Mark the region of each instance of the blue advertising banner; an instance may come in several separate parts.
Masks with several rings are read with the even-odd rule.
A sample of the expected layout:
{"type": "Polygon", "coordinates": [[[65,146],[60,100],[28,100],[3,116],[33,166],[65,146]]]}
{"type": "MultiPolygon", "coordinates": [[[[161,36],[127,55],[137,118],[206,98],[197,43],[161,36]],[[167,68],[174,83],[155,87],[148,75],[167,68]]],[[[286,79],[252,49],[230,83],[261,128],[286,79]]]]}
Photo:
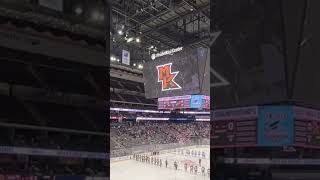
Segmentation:
{"type": "Polygon", "coordinates": [[[203,95],[192,95],[191,97],[190,106],[191,108],[202,109],[202,103],[203,95]]]}
{"type": "Polygon", "coordinates": [[[293,107],[289,106],[260,106],[258,112],[258,146],[277,146],[292,145],[294,141],[293,130],[294,125],[293,116],[293,107]]]}

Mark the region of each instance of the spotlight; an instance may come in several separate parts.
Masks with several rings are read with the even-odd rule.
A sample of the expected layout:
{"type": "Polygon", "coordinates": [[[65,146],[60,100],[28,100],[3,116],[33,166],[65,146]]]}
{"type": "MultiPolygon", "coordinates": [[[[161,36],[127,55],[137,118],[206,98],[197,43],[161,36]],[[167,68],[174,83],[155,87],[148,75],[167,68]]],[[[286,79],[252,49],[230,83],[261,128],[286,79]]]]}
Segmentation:
{"type": "Polygon", "coordinates": [[[139,64],[138,67],[138,69],[143,69],[143,65],[139,64]]]}
{"type": "Polygon", "coordinates": [[[141,42],[140,38],[136,38],[136,42],[139,43],[141,42]]]}
{"type": "Polygon", "coordinates": [[[133,41],[135,39],[131,37],[127,39],[127,41],[128,43],[133,41]]]}
{"type": "Polygon", "coordinates": [[[134,63],[133,65],[135,68],[136,64],[136,63],[134,63]]]}
{"type": "Polygon", "coordinates": [[[121,35],[125,34],[124,33],[122,30],[118,30],[118,34],[121,35]]]}
{"type": "Polygon", "coordinates": [[[116,61],[116,58],[113,56],[111,56],[110,59],[112,61],[116,61]]]}
{"type": "Polygon", "coordinates": [[[117,62],[120,62],[120,59],[118,57],[117,62]]]}

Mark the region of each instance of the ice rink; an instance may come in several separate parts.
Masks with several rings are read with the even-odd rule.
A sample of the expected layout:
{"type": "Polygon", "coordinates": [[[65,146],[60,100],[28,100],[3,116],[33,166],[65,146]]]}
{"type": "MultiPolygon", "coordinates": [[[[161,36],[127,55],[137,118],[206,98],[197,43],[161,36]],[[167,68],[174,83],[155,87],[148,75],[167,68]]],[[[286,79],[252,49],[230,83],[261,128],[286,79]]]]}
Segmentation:
{"type": "Polygon", "coordinates": [[[210,152],[209,148],[184,148],[183,151],[184,153],[182,155],[181,150],[161,154],[156,156],[151,156],[162,159],[163,163],[162,167],[157,166],[152,164],[145,163],[134,160],[127,160],[115,162],[111,162],[111,167],[110,176],[111,180],[128,180],[126,179],[135,180],[209,180],[210,178],[207,174],[207,169],[210,168],[210,159],[209,152],[210,152]],[[202,166],[198,168],[198,174],[190,173],[189,168],[188,167],[187,173],[184,168],[185,163],[199,166],[199,157],[194,157],[190,155],[185,155],[186,149],[193,150],[197,152],[205,152],[206,157],[202,158],[201,162],[202,166]],[[175,160],[178,164],[178,171],[174,170],[173,163],[175,160]],[[203,176],[200,169],[203,165],[205,168],[206,176],[203,176]],[[168,160],[168,168],[165,167],[164,162],[166,160],[168,160]]]}

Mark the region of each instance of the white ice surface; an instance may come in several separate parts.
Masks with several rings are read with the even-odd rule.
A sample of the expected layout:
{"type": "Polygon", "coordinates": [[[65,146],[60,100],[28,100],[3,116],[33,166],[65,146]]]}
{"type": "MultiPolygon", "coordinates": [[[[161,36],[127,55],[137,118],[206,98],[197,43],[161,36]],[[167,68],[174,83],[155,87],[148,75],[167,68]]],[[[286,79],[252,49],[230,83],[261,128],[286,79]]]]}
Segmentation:
{"type": "MultiPolygon", "coordinates": [[[[171,153],[166,154],[162,154],[154,157],[162,159],[163,163],[162,167],[150,164],[139,162],[134,160],[130,160],[115,162],[111,162],[110,173],[110,179],[113,180],[207,180],[211,179],[207,176],[201,176],[201,171],[198,167],[198,174],[196,175],[189,172],[185,172],[183,164],[184,160],[192,161],[197,164],[199,158],[182,155],[171,153]],[[172,166],[172,162],[178,161],[178,171],[174,170],[172,166]],[[169,167],[165,169],[164,160],[167,159],[169,163],[169,167]]],[[[205,149],[195,149],[197,150],[206,151],[207,158],[202,160],[202,164],[206,169],[210,167],[210,162],[208,154],[209,154],[209,150],[205,149]]]]}

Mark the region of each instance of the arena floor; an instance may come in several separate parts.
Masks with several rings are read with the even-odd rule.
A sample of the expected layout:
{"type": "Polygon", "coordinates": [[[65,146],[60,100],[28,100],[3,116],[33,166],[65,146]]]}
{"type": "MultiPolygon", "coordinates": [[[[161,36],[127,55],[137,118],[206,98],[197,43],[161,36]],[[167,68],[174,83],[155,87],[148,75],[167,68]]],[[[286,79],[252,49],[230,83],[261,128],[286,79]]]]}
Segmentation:
{"type": "MultiPolygon", "coordinates": [[[[168,161],[168,168],[165,168],[164,162],[161,168],[155,165],[144,163],[133,160],[129,160],[116,162],[111,162],[110,180],[122,180],[126,179],[135,180],[209,180],[210,178],[207,174],[204,177],[201,173],[201,170],[199,169],[197,174],[193,174],[189,172],[189,167],[187,173],[184,168],[184,163],[187,162],[190,164],[198,164],[199,158],[186,155],[179,154],[172,152],[169,153],[161,154],[156,157],[164,160],[167,159],[168,161]],[[178,162],[178,171],[174,170],[173,164],[174,160],[178,162]]],[[[206,157],[202,161],[202,166],[205,167],[207,173],[207,169],[210,168],[210,158],[209,154],[210,150],[208,146],[208,148],[190,148],[190,150],[194,150],[204,152],[206,153],[206,157]]]]}

